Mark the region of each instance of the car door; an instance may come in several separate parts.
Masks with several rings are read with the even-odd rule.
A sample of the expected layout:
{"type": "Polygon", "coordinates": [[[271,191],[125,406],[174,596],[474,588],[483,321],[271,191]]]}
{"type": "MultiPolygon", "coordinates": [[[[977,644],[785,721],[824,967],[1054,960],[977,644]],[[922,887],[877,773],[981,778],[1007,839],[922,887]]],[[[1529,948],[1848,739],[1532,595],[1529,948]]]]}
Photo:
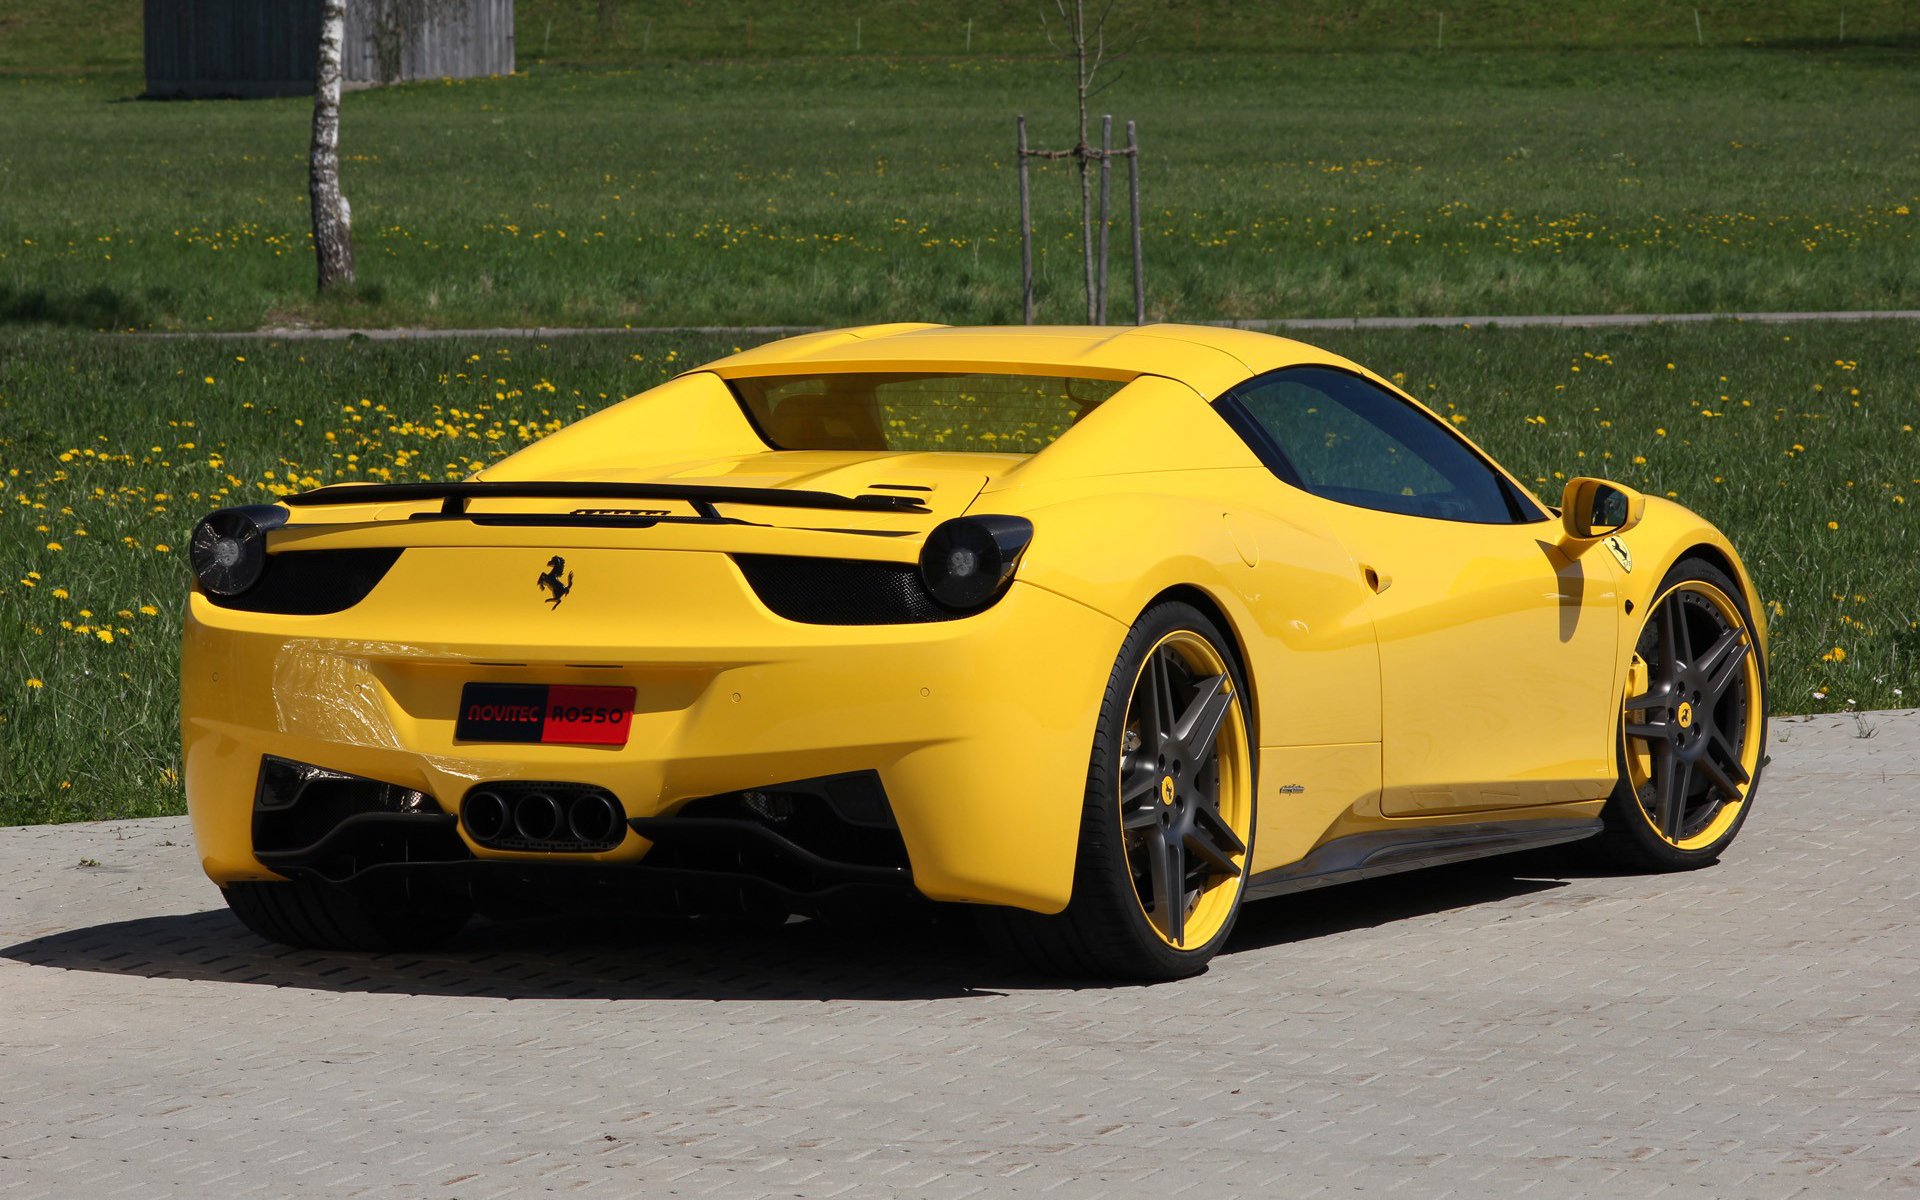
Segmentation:
{"type": "Polygon", "coordinates": [[[1615,773],[1612,701],[1620,602],[1614,565],[1603,554],[1571,554],[1560,544],[1560,525],[1450,427],[1412,402],[1359,375],[1332,367],[1302,366],[1272,372],[1241,385],[1227,398],[1245,424],[1267,439],[1262,457],[1298,493],[1302,510],[1346,547],[1369,588],[1380,657],[1382,708],[1382,811],[1391,817],[1512,809],[1590,799],[1606,795],[1615,773]]]}

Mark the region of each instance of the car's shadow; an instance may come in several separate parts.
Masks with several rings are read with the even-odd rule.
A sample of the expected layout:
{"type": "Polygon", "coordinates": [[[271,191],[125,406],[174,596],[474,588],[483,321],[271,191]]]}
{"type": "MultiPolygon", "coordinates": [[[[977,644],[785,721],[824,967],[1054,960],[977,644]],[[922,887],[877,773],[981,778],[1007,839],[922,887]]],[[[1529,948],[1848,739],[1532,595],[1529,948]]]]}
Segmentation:
{"type": "MultiPolygon", "coordinates": [[[[183,979],[335,991],[510,999],[886,1001],[962,998],[1062,984],[1001,964],[964,916],[878,930],[807,920],[765,930],[682,921],[654,926],[548,919],[499,923],[477,920],[448,946],[430,953],[376,955],[295,950],[270,944],[245,930],[225,909],[135,919],[71,929],[0,949],[0,956],[34,966],[162,979],[183,979]]],[[[1399,920],[1477,906],[1566,885],[1563,870],[1518,872],[1509,864],[1465,864],[1247,905],[1216,970],[1232,970],[1233,956],[1332,936],[1399,920]]]]}

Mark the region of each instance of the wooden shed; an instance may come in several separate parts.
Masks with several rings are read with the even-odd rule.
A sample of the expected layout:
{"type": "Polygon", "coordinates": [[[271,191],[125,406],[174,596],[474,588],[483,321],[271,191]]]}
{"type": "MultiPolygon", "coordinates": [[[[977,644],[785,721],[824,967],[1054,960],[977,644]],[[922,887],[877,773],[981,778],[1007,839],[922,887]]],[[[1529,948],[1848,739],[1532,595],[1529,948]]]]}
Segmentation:
{"type": "MultiPolygon", "coordinates": [[[[288,96],[311,93],[314,85],[319,21],[319,0],[144,0],[147,96],[164,98],[288,96]]],[[[509,74],[515,69],[514,0],[348,0],[343,64],[346,86],[359,87],[412,80],[509,74]],[[424,12],[425,19],[409,23],[406,16],[424,12]]]]}

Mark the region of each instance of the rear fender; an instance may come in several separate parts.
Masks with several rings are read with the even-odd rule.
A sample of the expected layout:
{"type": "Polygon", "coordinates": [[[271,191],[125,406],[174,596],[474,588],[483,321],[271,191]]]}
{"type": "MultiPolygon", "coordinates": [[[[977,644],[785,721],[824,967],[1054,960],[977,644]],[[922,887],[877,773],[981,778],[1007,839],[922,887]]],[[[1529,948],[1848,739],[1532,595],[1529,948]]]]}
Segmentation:
{"type": "Polygon", "coordinates": [[[1035,539],[1020,567],[1020,579],[1077,601],[1129,625],[1157,595],[1187,586],[1205,594],[1233,626],[1228,632],[1243,647],[1262,746],[1378,741],[1380,724],[1377,650],[1358,571],[1345,551],[1329,538],[1266,513],[1215,498],[1230,493],[1217,473],[1197,472],[1151,478],[1168,489],[1099,494],[1047,505],[1026,513],[1035,524],[1035,539]]]}

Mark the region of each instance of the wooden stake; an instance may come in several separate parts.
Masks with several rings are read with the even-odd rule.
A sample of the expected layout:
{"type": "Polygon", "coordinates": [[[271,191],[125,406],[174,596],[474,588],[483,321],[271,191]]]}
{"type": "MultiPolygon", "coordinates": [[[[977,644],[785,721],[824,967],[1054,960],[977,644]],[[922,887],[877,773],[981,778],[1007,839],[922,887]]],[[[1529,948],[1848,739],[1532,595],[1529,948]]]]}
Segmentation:
{"type": "Polygon", "coordinates": [[[1099,219],[1098,242],[1096,324],[1103,325],[1108,324],[1108,251],[1110,220],[1109,189],[1112,123],[1111,114],[1103,115],[1099,189],[1099,219]]]}
{"type": "Polygon", "coordinates": [[[1030,192],[1026,124],[1023,115],[1017,117],[1017,149],[1021,244],[1023,313],[1024,324],[1033,325],[1035,316],[1032,246],[1032,230],[1030,210],[1030,192]]]}
{"type": "Polygon", "coordinates": [[[1132,269],[1134,292],[1135,325],[1145,325],[1141,198],[1140,193],[1140,154],[1134,121],[1127,121],[1127,153],[1129,161],[1130,187],[1130,210],[1132,221],[1132,269]]]}

